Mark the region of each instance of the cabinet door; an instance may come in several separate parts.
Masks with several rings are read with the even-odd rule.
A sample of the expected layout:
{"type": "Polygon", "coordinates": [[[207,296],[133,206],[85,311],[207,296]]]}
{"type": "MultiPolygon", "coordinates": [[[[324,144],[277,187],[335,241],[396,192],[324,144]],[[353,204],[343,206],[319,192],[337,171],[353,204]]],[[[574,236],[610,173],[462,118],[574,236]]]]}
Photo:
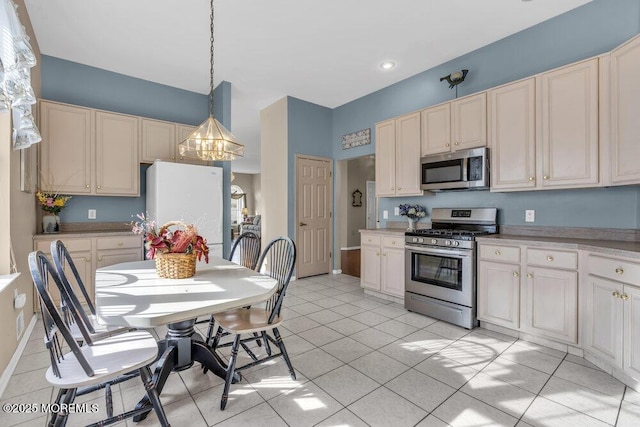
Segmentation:
{"type": "Polygon", "coordinates": [[[626,329],[624,341],[624,371],[634,378],[640,378],[640,289],[635,287],[624,285],[624,324],[626,329]]]}
{"type": "Polygon", "coordinates": [[[478,305],[477,316],[479,320],[515,329],[519,329],[520,309],[520,266],[516,264],[506,264],[493,262],[481,261],[478,265],[478,275],[477,298],[478,305]]]}
{"type": "Polygon", "coordinates": [[[178,124],[176,127],[176,134],[175,157],[179,162],[184,163],[203,165],[210,165],[207,161],[191,158],[181,156],[179,152],[179,144],[187,138],[196,128],[195,126],[182,125],[178,124]]]}
{"type": "Polygon", "coordinates": [[[92,189],[92,172],[91,167],[93,136],[91,123],[92,113],[91,109],[43,101],[40,105],[40,123],[42,135],[42,141],[39,145],[40,151],[40,159],[41,189],[55,191],[65,194],[90,194],[92,189]]]}
{"type": "Polygon", "coordinates": [[[421,156],[446,152],[451,152],[451,126],[450,122],[451,108],[450,103],[423,110],[421,113],[422,132],[421,137],[421,156]]]}
{"type": "Polygon", "coordinates": [[[487,131],[486,98],[486,91],[479,94],[451,102],[452,124],[452,132],[453,150],[467,149],[472,148],[482,147],[487,145],[487,131]]]}
{"type": "Polygon", "coordinates": [[[531,78],[524,81],[489,91],[489,137],[491,149],[491,190],[521,189],[534,188],[536,184],[535,165],[535,79],[531,78]]]}
{"type": "Polygon", "coordinates": [[[395,169],[396,162],[395,141],[396,132],[395,131],[395,120],[389,120],[387,121],[378,123],[375,127],[376,135],[376,144],[375,151],[376,157],[375,161],[376,187],[376,196],[393,196],[396,194],[395,169]]]}
{"type": "Polygon", "coordinates": [[[95,193],[101,195],[139,195],[138,132],[138,118],[132,116],[96,111],[96,184],[95,193]]]}
{"type": "Polygon", "coordinates": [[[141,119],[140,163],[152,163],[156,160],[174,161],[176,152],[176,124],[165,122],[147,119],[141,119]]]}
{"type": "Polygon", "coordinates": [[[396,163],[395,167],[396,177],[396,195],[422,195],[421,185],[420,138],[420,113],[416,112],[396,119],[395,127],[396,133],[395,143],[396,157],[396,163]]]}
{"type": "Polygon", "coordinates": [[[542,179],[541,186],[545,188],[593,186],[599,182],[598,165],[598,59],[592,59],[541,75],[541,98],[542,166],[542,179]]]}
{"type": "Polygon", "coordinates": [[[640,116],[640,82],[638,78],[640,74],[640,38],[636,38],[611,52],[611,155],[612,159],[611,168],[611,183],[616,184],[635,184],[640,183],[640,130],[637,120],[640,116]]]}
{"type": "Polygon", "coordinates": [[[578,303],[577,282],[577,272],[542,268],[527,267],[527,274],[526,285],[523,297],[523,306],[526,311],[524,329],[536,334],[570,343],[577,343],[577,307],[578,303]]]}
{"type": "Polygon", "coordinates": [[[623,303],[619,296],[623,293],[623,286],[619,283],[589,275],[586,282],[585,297],[585,327],[583,338],[585,349],[617,367],[622,368],[623,336],[623,303]]]}
{"type": "Polygon", "coordinates": [[[381,263],[380,248],[379,246],[363,246],[361,248],[361,287],[379,291],[380,291],[380,275],[381,271],[380,267],[381,263]]]}
{"type": "Polygon", "coordinates": [[[384,247],[382,249],[381,282],[381,291],[388,294],[401,298],[404,298],[405,289],[404,282],[404,258],[405,254],[403,249],[399,249],[384,247]]]}
{"type": "Polygon", "coordinates": [[[142,251],[141,247],[136,249],[118,249],[97,251],[97,262],[96,267],[99,268],[125,262],[142,261],[142,251]]]}

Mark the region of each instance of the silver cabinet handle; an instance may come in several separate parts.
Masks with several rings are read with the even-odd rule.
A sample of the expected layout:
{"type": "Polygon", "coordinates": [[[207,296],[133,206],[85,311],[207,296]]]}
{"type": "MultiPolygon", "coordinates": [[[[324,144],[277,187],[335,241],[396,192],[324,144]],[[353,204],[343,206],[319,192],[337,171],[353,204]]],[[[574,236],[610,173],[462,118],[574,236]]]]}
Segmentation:
{"type": "Polygon", "coordinates": [[[514,270],[513,275],[514,277],[518,277],[520,276],[519,272],[515,271],[514,270]]]}
{"type": "Polygon", "coordinates": [[[625,271],[621,268],[616,268],[615,271],[616,274],[622,275],[624,272],[625,271]]]}
{"type": "Polygon", "coordinates": [[[301,223],[300,221],[299,226],[307,226],[307,224],[302,222],[301,223]]]}

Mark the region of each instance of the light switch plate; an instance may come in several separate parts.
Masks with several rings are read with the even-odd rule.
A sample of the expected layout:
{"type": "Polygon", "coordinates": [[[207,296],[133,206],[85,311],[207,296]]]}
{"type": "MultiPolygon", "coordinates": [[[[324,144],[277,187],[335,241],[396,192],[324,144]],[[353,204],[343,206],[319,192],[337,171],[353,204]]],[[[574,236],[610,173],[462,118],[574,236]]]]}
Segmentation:
{"type": "Polygon", "coordinates": [[[535,210],[525,210],[525,222],[535,222],[535,210]]]}
{"type": "Polygon", "coordinates": [[[383,210],[383,219],[388,219],[388,210],[383,210]]]}
{"type": "Polygon", "coordinates": [[[88,219],[96,219],[97,217],[97,211],[94,209],[89,209],[88,212],[88,219]]]}
{"type": "Polygon", "coordinates": [[[400,214],[400,212],[399,207],[394,207],[394,214],[395,216],[399,216],[400,214]]]}

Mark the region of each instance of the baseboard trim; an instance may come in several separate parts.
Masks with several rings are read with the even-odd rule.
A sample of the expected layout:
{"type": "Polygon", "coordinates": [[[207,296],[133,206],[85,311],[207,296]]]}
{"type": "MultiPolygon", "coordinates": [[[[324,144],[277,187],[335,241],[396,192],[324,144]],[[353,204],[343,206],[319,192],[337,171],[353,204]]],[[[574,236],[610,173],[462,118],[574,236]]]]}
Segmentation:
{"type": "Polygon", "coordinates": [[[19,344],[14,353],[8,365],[0,377],[0,398],[2,397],[5,390],[16,367],[29,340],[31,334],[36,324],[38,315],[34,314],[29,324],[25,330],[19,344]]]}
{"type": "Polygon", "coordinates": [[[332,270],[332,274],[336,275],[341,274],[342,274],[342,270],[340,269],[335,269],[337,270],[332,270]]]}

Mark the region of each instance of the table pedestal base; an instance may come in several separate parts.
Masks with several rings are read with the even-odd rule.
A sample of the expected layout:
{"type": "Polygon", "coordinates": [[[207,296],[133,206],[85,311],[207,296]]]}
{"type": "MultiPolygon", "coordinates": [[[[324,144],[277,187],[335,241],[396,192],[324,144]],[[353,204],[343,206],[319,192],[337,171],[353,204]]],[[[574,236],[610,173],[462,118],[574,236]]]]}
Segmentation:
{"type": "MultiPolygon", "coordinates": [[[[169,324],[167,332],[164,340],[159,341],[158,359],[153,376],[153,381],[160,395],[169,375],[173,371],[179,371],[190,368],[197,361],[209,371],[224,379],[227,371],[227,364],[212,349],[205,344],[201,335],[195,332],[195,319],[169,324]]],[[[146,395],[137,405],[136,410],[145,407],[149,407],[149,411],[133,418],[134,422],[143,421],[152,409],[151,405],[146,395]]],[[[236,373],[232,382],[235,383],[241,380],[240,374],[236,373]]]]}

